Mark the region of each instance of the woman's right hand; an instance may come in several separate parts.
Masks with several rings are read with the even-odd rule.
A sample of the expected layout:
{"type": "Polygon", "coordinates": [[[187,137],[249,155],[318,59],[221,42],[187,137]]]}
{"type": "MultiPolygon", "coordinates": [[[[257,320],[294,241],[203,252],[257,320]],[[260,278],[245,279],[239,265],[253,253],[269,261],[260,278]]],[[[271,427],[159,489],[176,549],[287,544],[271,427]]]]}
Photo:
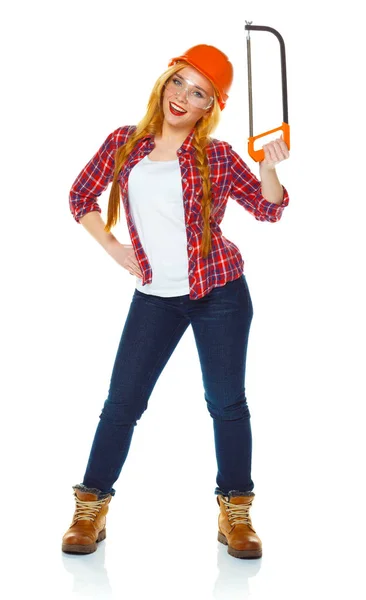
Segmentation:
{"type": "Polygon", "coordinates": [[[142,275],[140,267],[136,258],[134,250],[132,244],[122,244],[116,240],[114,240],[108,246],[106,250],[116,261],[118,264],[130,272],[131,274],[141,278],[142,280],[142,275]]]}

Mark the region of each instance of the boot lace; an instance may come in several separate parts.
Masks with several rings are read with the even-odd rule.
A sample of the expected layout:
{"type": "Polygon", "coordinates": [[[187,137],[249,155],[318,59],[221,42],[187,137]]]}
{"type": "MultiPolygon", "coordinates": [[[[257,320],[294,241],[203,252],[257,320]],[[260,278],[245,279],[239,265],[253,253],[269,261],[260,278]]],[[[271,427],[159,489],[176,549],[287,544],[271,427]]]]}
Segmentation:
{"type": "Polygon", "coordinates": [[[102,507],[105,502],[105,499],[94,501],[83,501],[78,498],[75,493],[76,507],[73,522],[74,523],[79,520],[89,520],[94,521],[98,513],[102,507]]]}
{"type": "Polygon", "coordinates": [[[252,523],[249,514],[250,507],[252,503],[252,500],[247,504],[235,504],[230,502],[223,497],[222,500],[225,506],[229,521],[234,525],[241,523],[250,526],[252,529],[252,523]]]}

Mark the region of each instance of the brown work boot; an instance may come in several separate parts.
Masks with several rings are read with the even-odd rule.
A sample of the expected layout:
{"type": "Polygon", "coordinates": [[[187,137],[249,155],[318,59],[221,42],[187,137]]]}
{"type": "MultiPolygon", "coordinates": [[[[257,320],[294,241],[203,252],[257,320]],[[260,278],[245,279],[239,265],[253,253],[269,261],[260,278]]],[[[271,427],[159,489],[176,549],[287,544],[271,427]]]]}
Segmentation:
{"type": "Polygon", "coordinates": [[[78,484],[73,486],[76,505],[72,523],[62,539],[62,551],[68,553],[87,554],[96,551],[98,543],[106,538],[106,515],[108,511],[108,506],[112,497],[111,493],[107,494],[102,492],[96,488],[89,488],[82,484],[78,484]]]}
{"type": "MultiPolygon", "coordinates": [[[[220,507],[220,513],[218,519],[218,541],[228,546],[228,554],[238,558],[258,558],[262,556],[262,543],[260,539],[253,528],[249,514],[249,510],[255,495],[253,492],[247,492],[247,495],[232,496],[230,491],[229,496],[217,495],[217,502],[220,507]]],[[[236,494],[234,489],[233,494],[236,494]]]]}

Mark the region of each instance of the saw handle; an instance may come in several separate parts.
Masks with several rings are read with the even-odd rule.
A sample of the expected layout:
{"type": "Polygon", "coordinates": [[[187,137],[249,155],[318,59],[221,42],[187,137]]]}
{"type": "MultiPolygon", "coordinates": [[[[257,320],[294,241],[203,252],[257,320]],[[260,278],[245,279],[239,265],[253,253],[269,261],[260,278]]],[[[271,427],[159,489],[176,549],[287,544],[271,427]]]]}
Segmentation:
{"type": "Polygon", "coordinates": [[[290,127],[288,123],[283,122],[281,127],[279,127],[261,134],[248,138],[248,153],[256,162],[260,162],[264,160],[265,154],[263,148],[258,150],[254,150],[254,144],[255,140],[275,132],[278,131],[283,131],[283,138],[287,146],[290,151],[290,127]]]}

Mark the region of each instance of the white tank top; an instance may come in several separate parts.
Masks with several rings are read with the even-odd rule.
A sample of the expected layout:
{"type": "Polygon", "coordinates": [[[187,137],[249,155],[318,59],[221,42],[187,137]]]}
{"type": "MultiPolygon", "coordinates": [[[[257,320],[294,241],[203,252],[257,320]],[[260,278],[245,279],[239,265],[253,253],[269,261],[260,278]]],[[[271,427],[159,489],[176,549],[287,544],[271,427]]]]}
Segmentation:
{"type": "Polygon", "coordinates": [[[132,218],[137,231],[152,268],[152,283],[142,286],[140,277],[136,277],[136,288],[141,292],[165,297],[189,294],[188,264],[187,241],[180,167],[178,159],[166,161],[153,161],[146,155],[130,172],[128,183],[128,195],[132,218]]]}

